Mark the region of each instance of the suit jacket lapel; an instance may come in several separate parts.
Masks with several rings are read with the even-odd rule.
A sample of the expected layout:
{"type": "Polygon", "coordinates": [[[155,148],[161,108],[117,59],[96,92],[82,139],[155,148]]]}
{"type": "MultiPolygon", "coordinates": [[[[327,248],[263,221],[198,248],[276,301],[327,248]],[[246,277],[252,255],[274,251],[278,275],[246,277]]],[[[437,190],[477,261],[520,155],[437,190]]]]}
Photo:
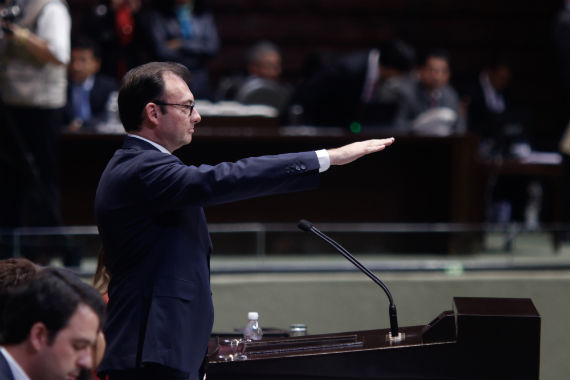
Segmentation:
{"type": "Polygon", "coordinates": [[[0,351],[0,375],[3,379],[10,380],[14,380],[14,378],[11,370],[6,359],[2,353],[0,351]]]}

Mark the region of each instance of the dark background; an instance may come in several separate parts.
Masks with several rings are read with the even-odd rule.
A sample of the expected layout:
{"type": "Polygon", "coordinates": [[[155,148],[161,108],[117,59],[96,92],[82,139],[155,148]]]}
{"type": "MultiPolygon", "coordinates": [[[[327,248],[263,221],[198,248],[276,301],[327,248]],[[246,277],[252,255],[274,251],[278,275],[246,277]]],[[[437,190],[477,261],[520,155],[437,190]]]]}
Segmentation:
{"type": "MultiPolygon", "coordinates": [[[[235,73],[243,66],[243,56],[248,47],[259,40],[268,39],[279,45],[283,52],[284,79],[294,84],[303,78],[303,64],[311,52],[323,50],[338,53],[371,48],[394,38],[399,38],[413,45],[419,52],[436,46],[450,50],[454,85],[459,88],[468,80],[475,77],[485,59],[495,52],[505,53],[511,60],[514,72],[512,86],[516,102],[528,115],[530,122],[530,140],[535,150],[555,150],[563,128],[556,115],[560,107],[559,85],[553,39],[553,26],[557,11],[562,7],[563,1],[553,0],[540,2],[531,0],[481,0],[475,1],[439,0],[242,0],[211,0],[209,4],[213,12],[222,42],[221,51],[210,63],[212,81],[214,86],[221,77],[235,73]]],[[[74,20],[74,30],[78,29],[84,12],[96,4],[96,0],[71,0],[70,6],[74,20]]]]}

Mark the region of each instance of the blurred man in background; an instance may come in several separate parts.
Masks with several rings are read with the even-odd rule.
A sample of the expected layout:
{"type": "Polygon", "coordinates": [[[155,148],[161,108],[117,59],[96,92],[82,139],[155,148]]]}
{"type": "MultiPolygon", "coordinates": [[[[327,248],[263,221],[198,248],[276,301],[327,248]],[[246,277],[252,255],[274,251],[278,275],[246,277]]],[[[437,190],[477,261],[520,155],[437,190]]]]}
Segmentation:
{"type": "Polygon", "coordinates": [[[107,121],[108,103],[111,95],[118,87],[114,79],[99,72],[101,65],[101,53],[99,47],[90,39],[82,37],[72,39],[71,58],[69,73],[68,100],[65,109],[65,123],[69,131],[76,131],[83,127],[92,129],[107,121]]]}
{"type": "Polygon", "coordinates": [[[458,95],[449,83],[451,75],[449,56],[445,50],[436,49],[427,53],[422,60],[416,74],[402,89],[400,103],[395,122],[395,127],[402,130],[412,130],[448,134],[453,130],[457,130],[462,122],[462,114],[458,95]]]}
{"type": "Polygon", "coordinates": [[[218,87],[216,97],[219,100],[234,100],[246,104],[261,104],[271,106],[277,109],[280,113],[284,112],[289,100],[292,90],[291,86],[283,82],[281,77],[282,71],[282,56],[278,46],[268,41],[261,41],[252,46],[248,51],[245,58],[245,72],[222,80],[218,87]]]}
{"type": "Polygon", "coordinates": [[[209,60],[220,50],[220,40],[215,22],[207,0],[151,0],[149,9],[141,12],[141,26],[149,54],[149,60],[178,62],[186,66],[192,73],[192,90],[197,99],[204,98],[208,99],[213,96],[210,86],[208,64],[209,60]]]}

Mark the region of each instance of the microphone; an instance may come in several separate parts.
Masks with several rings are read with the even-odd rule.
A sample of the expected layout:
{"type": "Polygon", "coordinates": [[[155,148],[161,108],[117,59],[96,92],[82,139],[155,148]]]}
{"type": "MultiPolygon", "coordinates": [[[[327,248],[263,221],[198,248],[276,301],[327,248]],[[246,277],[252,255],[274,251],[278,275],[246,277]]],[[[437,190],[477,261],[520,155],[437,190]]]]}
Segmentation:
{"type": "Polygon", "coordinates": [[[322,232],[309,222],[306,220],[300,220],[298,224],[298,228],[306,232],[311,232],[332,246],[354,265],[384,290],[389,300],[390,339],[392,341],[399,341],[402,339],[402,335],[398,332],[397,311],[391,293],[385,284],[364,266],[351,254],[342,246],[322,232]]]}

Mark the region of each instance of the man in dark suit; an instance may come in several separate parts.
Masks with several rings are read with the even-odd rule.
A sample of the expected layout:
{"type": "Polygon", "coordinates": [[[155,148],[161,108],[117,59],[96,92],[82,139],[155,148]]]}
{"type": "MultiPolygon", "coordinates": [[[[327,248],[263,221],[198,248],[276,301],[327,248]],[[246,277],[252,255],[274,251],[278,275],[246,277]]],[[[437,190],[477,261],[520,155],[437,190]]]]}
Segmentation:
{"type": "Polygon", "coordinates": [[[418,132],[449,134],[453,131],[462,132],[464,127],[458,94],[449,83],[451,77],[450,60],[448,52],[442,49],[433,49],[424,54],[415,76],[406,81],[400,90],[400,97],[398,110],[395,117],[394,126],[404,131],[414,130],[418,132]]]}
{"type": "Polygon", "coordinates": [[[512,143],[519,143],[525,140],[526,134],[524,113],[519,111],[520,106],[513,103],[513,95],[510,86],[512,75],[511,65],[507,57],[492,55],[489,61],[485,63],[477,78],[473,78],[462,92],[463,100],[467,106],[467,122],[468,130],[480,137],[480,152],[483,157],[490,158],[496,155],[510,155],[509,151],[512,143]]]}
{"type": "Polygon", "coordinates": [[[92,371],[94,364],[93,350],[104,317],[104,303],[101,296],[92,288],[71,272],[55,268],[46,268],[22,287],[2,295],[3,311],[1,330],[0,365],[0,379],[51,379],[55,380],[76,378],[84,371],[92,371]]]}
{"type": "MultiPolygon", "coordinates": [[[[380,124],[392,122],[389,120],[371,120],[371,108],[376,107],[374,95],[378,88],[388,80],[403,76],[408,73],[414,62],[415,54],[412,48],[402,41],[395,40],[382,45],[379,49],[372,49],[368,51],[351,53],[343,57],[331,65],[323,68],[301,83],[295,90],[291,99],[291,106],[300,106],[302,110],[301,121],[307,125],[349,127],[352,123],[366,121],[372,124],[380,124]]],[[[391,114],[386,116],[382,118],[391,118],[391,114]]]]}
{"type": "Polygon", "coordinates": [[[191,142],[195,127],[202,119],[194,106],[194,97],[188,87],[189,71],[181,64],[152,62],[128,71],[119,92],[119,111],[122,123],[129,134],[122,148],[115,152],[102,175],[96,194],[95,212],[104,252],[101,261],[110,276],[108,312],[109,317],[104,329],[108,342],[107,351],[98,372],[110,379],[142,378],[198,379],[201,365],[205,357],[213,323],[213,307],[210,288],[209,259],[212,248],[202,207],[254,197],[315,188],[318,184],[319,173],[332,165],[346,164],[366,154],[381,150],[392,143],[394,139],[372,140],[355,143],[336,149],[242,159],[235,163],[223,163],[216,165],[187,166],[170,153],[191,142]]]}
{"type": "Polygon", "coordinates": [[[99,73],[101,65],[101,55],[99,47],[90,39],[83,37],[77,37],[72,40],[71,59],[68,69],[70,78],[67,91],[67,103],[64,110],[65,120],[68,130],[75,131],[81,128],[94,128],[107,121],[108,113],[108,104],[112,93],[117,90],[117,85],[114,79],[103,74],[99,73]]]}
{"type": "MultiPolygon", "coordinates": [[[[512,75],[512,69],[509,59],[504,55],[491,54],[489,60],[485,63],[477,78],[473,79],[463,91],[463,100],[467,107],[467,125],[469,130],[479,137],[479,144],[478,153],[481,158],[491,160],[504,157],[522,157],[530,152],[527,128],[529,119],[526,111],[514,102],[510,86],[512,75]]],[[[525,220],[525,209],[529,199],[531,181],[523,176],[510,175],[506,176],[498,176],[489,181],[486,190],[488,196],[486,217],[489,222],[502,223],[507,223],[514,220],[520,221],[525,220]]]]}

